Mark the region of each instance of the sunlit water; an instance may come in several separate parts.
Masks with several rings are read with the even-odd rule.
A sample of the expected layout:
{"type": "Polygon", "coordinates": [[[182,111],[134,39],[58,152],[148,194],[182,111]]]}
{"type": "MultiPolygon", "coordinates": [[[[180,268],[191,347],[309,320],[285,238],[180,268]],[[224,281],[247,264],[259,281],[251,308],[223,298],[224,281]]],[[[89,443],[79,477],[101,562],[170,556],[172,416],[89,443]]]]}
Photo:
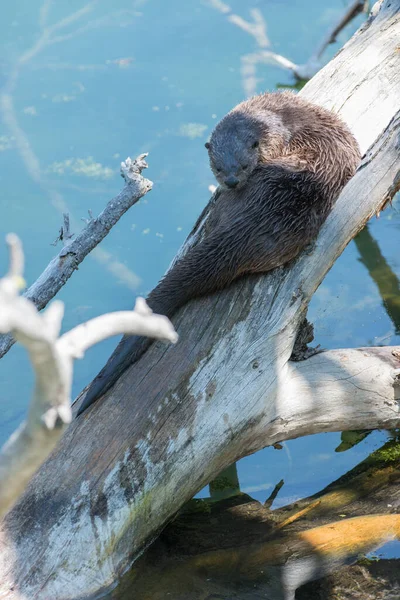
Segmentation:
{"type": "MultiPolygon", "coordinates": [[[[57,250],[50,243],[56,238],[64,210],[70,213],[75,233],[82,227],[89,208],[96,215],[120,188],[119,162],[126,157],[149,151],[147,176],[154,181],[154,189],[124,217],[92,256],[88,258],[58,295],[66,303],[65,330],[93,316],[113,310],[131,308],[136,294],[146,294],[162,275],[208,199],[208,187],[214,182],[203,146],[217,120],[246,95],[240,70],[241,56],[257,51],[255,39],[230,21],[222,3],[205,0],[102,0],[85,5],[82,0],[42,5],[50,11],[39,14],[39,2],[18,0],[2,5],[1,34],[1,85],[9,86],[13,104],[3,115],[0,131],[1,239],[12,230],[22,238],[26,255],[26,280],[32,284],[57,250]],[[43,44],[40,19],[51,25],[87,5],[88,9],[78,20],[54,32],[55,44],[43,44]],[[18,70],[16,65],[21,56],[25,59],[18,70]]],[[[308,316],[315,324],[316,342],[327,348],[399,344],[400,339],[353,241],[338,260],[313,298],[308,316]]],[[[354,466],[386,440],[386,433],[375,432],[349,451],[335,454],[341,434],[318,435],[285,443],[282,450],[266,449],[237,463],[241,489],[262,502],[281,478],[285,479],[276,507],[316,492],[354,466]]],[[[249,8],[259,8],[266,20],[272,49],[299,63],[305,62],[343,9],[342,0],[332,0],[328,6],[315,0],[253,0],[249,3],[229,1],[231,11],[249,20],[249,8]]],[[[1,440],[5,440],[24,417],[33,381],[28,359],[20,348],[16,347],[0,363],[1,440]]],[[[398,248],[400,217],[394,206],[372,221],[369,229],[394,274],[400,276],[398,248]]],[[[75,367],[74,395],[93,378],[112,350],[116,340],[109,340],[90,350],[75,367]]],[[[292,84],[291,75],[275,66],[258,67],[256,91],[273,90],[277,84],[292,84]]],[[[339,37],[339,41],[326,52],[326,61],[363,20],[361,15],[339,37]]],[[[0,264],[2,273],[6,269],[7,257],[3,246],[0,264]]]]}

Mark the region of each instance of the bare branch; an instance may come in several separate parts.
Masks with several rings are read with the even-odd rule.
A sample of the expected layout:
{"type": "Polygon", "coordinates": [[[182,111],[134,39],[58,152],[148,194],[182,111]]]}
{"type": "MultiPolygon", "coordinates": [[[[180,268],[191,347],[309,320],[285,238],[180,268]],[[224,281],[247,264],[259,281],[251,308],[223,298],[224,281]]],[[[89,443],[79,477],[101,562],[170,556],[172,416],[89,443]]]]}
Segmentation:
{"type": "Polygon", "coordinates": [[[327,46],[336,41],[336,37],[347,24],[361,12],[366,10],[367,1],[363,0],[355,0],[350,6],[345,8],[344,14],[340,18],[333,28],[329,30],[323,41],[305,64],[297,64],[281,55],[265,49],[272,45],[267,35],[267,25],[262,13],[257,9],[250,10],[253,22],[247,21],[239,15],[231,13],[231,8],[217,0],[211,0],[211,5],[220,12],[227,15],[228,20],[252,36],[255,40],[261,51],[241,56],[241,70],[245,92],[248,97],[257,92],[257,64],[272,64],[290,71],[297,80],[309,80],[322,68],[321,57],[327,46]]]}
{"type": "Polygon", "coordinates": [[[93,221],[93,213],[91,209],[88,209],[88,217],[90,218],[86,218],[82,217],[81,219],[84,223],[88,224],[92,219],[93,221]]]}
{"type": "Polygon", "coordinates": [[[71,356],[75,358],[81,358],[86,350],[93,345],[106,337],[122,334],[148,336],[169,341],[173,343],[177,342],[178,336],[169,320],[164,315],[154,315],[145,302],[143,298],[138,298],[135,305],[134,314],[130,311],[116,312],[98,317],[76,327],[65,334],[60,339],[60,347],[67,349],[71,356]],[[142,308],[143,301],[149,310],[144,312],[142,308]]]}
{"type": "Polygon", "coordinates": [[[241,72],[243,80],[243,84],[247,97],[256,93],[258,80],[257,77],[257,65],[262,64],[270,64],[279,66],[292,72],[295,78],[299,80],[304,79],[310,79],[321,67],[320,63],[311,62],[311,58],[306,65],[298,65],[283,56],[267,50],[260,50],[259,52],[247,54],[241,57],[241,72]]]}
{"type": "Polygon", "coordinates": [[[364,0],[354,0],[352,4],[345,8],[344,14],[342,14],[334,27],[328,33],[314,55],[316,61],[320,59],[323,53],[329,45],[335,42],[338,35],[355,17],[362,12],[366,12],[368,1],[364,0]]]}
{"type": "MultiPolygon", "coordinates": [[[[108,203],[106,207],[98,217],[90,220],[85,227],[73,240],[69,242],[49,264],[33,285],[25,292],[24,297],[32,301],[38,310],[45,307],[49,301],[53,298],[66,282],[84,259],[104,238],[125,212],[152,188],[152,182],[141,175],[142,170],[148,166],[145,160],[146,154],[141,154],[136,160],[126,159],[121,165],[121,174],[125,180],[126,184],[121,192],[108,203]]],[[[14,342],[10,335],[1,335],[0,340],[0,359],[10,349],[14,342]]]]}
{"type": "Polygon", "coordinates": [[[269,497],[265,500],[264,505],[264,507],[270,509],[273,503],[278,495],[280,490],[283,486],[284,485],[284,481],[282,478],[275,486],[269,497]]]}
{"type": "Polygon", "coordinates": [[[18,295],[23,271],[23,255],[21,243],[15,234],[6,237],[10,248],[10,263],[9,274],[0,280],[0,331],[11,331],[16,339],[26,348],[35,371],[36,380],[34,393],[27,419],[10,438],[0,452],[0,518],[5,514],[21,494],[31,477],[52,451],[72,417],[70,397],[73,373],[73,360],[81,357],[90,346],[110,336],[125,333],[136,335],[148,335],[175,343],[178,337],[172,325],[166,317],[153,314],[143,299],[138,299],[134,311],[107,314],[80,325],[58,339],[65,307],[61,301],[54,301],[44,313],[39,314],[32,302],[18,295]]]}

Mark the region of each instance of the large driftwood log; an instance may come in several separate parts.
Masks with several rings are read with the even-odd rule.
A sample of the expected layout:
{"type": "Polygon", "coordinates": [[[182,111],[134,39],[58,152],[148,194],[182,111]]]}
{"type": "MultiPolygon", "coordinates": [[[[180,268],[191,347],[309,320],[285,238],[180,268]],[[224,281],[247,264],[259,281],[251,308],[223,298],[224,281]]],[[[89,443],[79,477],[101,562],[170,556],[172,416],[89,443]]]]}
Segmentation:
{"type": "Polygon", "coordinates": [[[398,368],[400,364],[392,350],[338,351],[314,358],[299,366],[288,363],[299,324],[303,318],[310,298],[337,257],[370,216],[377,213],[398,188],[400,167],[399,148],[400,115],[396,114],[400,92],[400,72],[398,66],[398,41],[400,34],[400,0],[385,0],[336,58],[305,87],[303,95],[342,114],[354,131],[364,152],[370,147],[356,176],[346,187],[312,250],[289,266],[262,277],[247,277],[223,292],[187,305],[174,319],[181,341],[174,349],[156,344],[119,380],[113,391],[69,427],[58,449],[35,477],[23,498],[4,522],[1,537],[0,576],[0,598],[68,600],[93,597],[111,587],[183,503],[228,464],[273,442],[319,431],[367,427],[396,427],[399,422],[398,368]],[[318,381],[318,395],[314,391],[315,377],[318,381]],[[380,376],[371,378],[372,367],[380,376]]]}

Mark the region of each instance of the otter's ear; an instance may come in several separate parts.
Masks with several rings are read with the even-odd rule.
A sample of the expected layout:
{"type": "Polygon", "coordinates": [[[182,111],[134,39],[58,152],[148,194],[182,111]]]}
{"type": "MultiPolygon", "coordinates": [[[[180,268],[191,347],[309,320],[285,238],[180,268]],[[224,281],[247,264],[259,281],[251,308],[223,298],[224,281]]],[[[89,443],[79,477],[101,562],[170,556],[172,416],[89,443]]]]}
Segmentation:
{"type": "Polygon", "coordinates": [[[252,148],[254,149],[258,147],[259,146],[259,142],[257,141],[256,141],[252,144],[252,148]]]}
{"type": "Polygon", "coordinates": [[[207,142],[205,143],[205,147],[207,150],[210,149],[210,144],[211,143],[207,142]]]}

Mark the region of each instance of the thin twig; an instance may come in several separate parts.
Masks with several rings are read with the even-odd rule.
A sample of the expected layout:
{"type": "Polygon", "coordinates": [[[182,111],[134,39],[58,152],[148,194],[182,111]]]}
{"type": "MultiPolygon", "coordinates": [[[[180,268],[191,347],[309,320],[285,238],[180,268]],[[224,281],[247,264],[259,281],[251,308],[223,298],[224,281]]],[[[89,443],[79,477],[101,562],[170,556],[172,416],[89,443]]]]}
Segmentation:
{"type": "Polygon", "coordinates": [[[265,508],[266,508],[270,509],[279,492],[283,486],[284,485],[284,481],[282,478],[275,486],[272,492],[268,498],[266,500],[264,504],[265,508]]]}
{"type": "Polygon", "coordinates": [[[330,44],[335,43],[338,35],[356,16],[362,12],[366,12],[366,7],[368,3],[364,0],[355,0],[350,6],[346,8],[344,13],[339,19],[337,23],[329,33],[326,36],[320,46],[314,54],[316,60],[320,60],[323,53],[330,44]]]}

